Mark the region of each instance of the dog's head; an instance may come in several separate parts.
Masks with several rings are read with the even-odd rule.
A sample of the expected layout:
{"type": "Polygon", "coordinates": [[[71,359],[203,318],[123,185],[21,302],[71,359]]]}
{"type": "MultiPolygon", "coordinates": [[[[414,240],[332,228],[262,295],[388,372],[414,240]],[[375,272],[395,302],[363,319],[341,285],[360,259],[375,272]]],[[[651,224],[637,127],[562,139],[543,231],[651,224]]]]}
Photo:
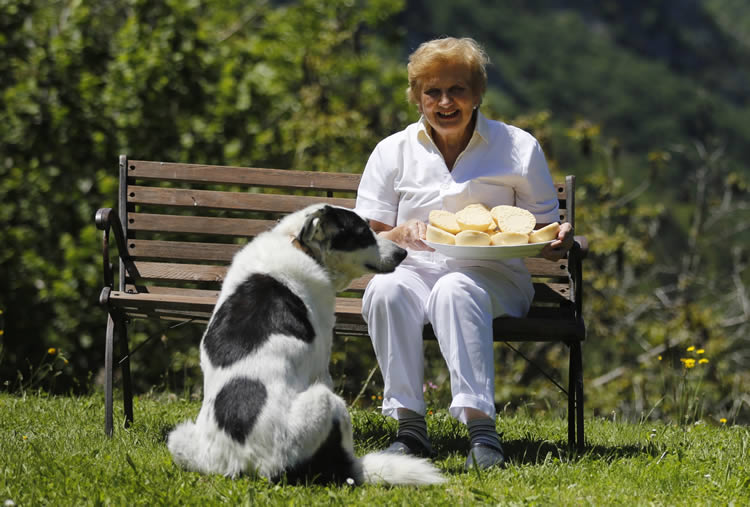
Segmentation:
{"type": "Polygon", "coordinates": [[[337,290],[342,290],[354,279],[367,273],[391,273],[407,254],[406,250],[389,240],[378,237],[361,217],[349,209],[325,205],[316,209],[308,214],[296,239],[299,244],[329,272],[337,290]]]}

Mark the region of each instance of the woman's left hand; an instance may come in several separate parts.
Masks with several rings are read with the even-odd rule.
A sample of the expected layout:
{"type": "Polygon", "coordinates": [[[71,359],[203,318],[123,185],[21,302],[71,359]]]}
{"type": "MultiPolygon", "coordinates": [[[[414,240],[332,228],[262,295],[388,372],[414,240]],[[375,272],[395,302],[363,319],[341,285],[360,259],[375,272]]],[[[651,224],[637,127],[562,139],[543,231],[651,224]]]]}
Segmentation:
{"type": "Polygon", "coordinates": [[[545,246],[541,253],[542,257],[552,261],[556,261],[564,257],[573,245],[574,243],[574,237],[573,228],[570,223],[565,222],[560,225],[558,233],[557,239],[548,245],[545,246]]]}

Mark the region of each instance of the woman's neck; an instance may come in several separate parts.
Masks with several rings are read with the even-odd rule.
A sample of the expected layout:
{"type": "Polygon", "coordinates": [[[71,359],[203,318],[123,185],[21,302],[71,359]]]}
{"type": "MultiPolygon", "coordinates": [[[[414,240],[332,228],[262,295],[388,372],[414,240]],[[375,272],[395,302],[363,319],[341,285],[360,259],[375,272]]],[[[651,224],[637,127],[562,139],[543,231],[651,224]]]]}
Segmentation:
{"type": "Polygon", "coordinates": [[[476,123],[476,114],[474,114],[472,119],[465,130],[460,135],[454,136],[440,136],[435,129],[431,127],[431,133],[434,143],[442,155],[449,170],[452,170],[455,163],[458,157],[465,149],[468,145],[472,137],[476,123]]]}

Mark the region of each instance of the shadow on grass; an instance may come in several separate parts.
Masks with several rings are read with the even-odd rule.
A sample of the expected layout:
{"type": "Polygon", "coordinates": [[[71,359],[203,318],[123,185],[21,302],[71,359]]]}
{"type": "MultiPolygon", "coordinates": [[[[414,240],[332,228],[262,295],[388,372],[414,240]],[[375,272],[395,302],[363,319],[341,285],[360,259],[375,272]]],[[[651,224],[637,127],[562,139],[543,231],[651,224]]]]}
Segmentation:
{"type": "MultiPolygon", "coordinates": [[[[582,452],[570,450],[566,441],[556,441],[528,438],[510,440],[500,437],[508,460],[515,464],[539,464],[556,458],[562,461],[574,461],[584,457],[608,461],[618,458],[660,454],[659,450],[638,445],[608,446],[586,444],[582,452]]],[[[360,413],[354,432],[355,442],[362,444],[368,453],[386,448],[395,438],[397,425],[394,421],[378,415],[369,415],[360,413]]],[[[439,460],[443,460],[456,453],[465,456],[469,451],[469,437],[464,425],[455,422],[441,427],[439,434],[431,434],[431,442],[439,460]]]]}
{"type": "MultiPolygon", "coordinates": [[[[655,446],[627,445],[620,446],[586,445],[583,451],[570,450],[566,440],[555,441],[530,438],[507,439],[500,436],[507,460],[516,465],[537,465],[556,459],[563,461],[574,461],[584,458],[608,461],[626,457],[633,457],[643,455],[658,456],[663,451],[655,446]]],[[[372,452],[384,449],[392,442],[396,435],[397,425],[395,420],[385,417],[378,413],[365,411],[353,412],[354,440],[362,452],[372,452]]],[[[445,418],[437,431],[431,431],[431,442],[436,453],[435,460],[444,460],[457,453],[464,457],[470,450],[468,434],[466,426],[451,418],[445,418]]],[[[159,428],[160,437],[164,443],[177,424],[162,424],[159,428]]]]}
{"type": "MultiPolygon", "coordinates": [[[[632,457],[642,455],[658,456],[656,449],[650,449],[637,445],[614,446],[586,445],[582,452],[570,449],[566,441],[555,442],[547,440],[523,439],[509,440],[501,439],[506,458],[512,463],[517,465],[526,464],[534,465],[543,463],[556,458],[562,461],[574,461],[584,458],[608,461],[626,457],[632,457]]],[[[437,459],[444,459],[455,452],[465,456],[470,450],[468,437],[458,438],[442,438],[438,437],[433,439],[432,443],[437,454],[437,459]]]]}
{"type": "Polygon", "coordinates": [[[632,457],[646,454],[653,455],[654,453],[638,445],[627,445],[614,447],[597,445],[586,445],[582,452],[570,450],[566,441],[555,442],[529,439],[518,439],[516,440],[503,440],[503,446],[507,457],[513,464],[539,464],[555,458],[565,461],[574,461],[583,457],[601,459],[606,461],[626,457],[632,457]]]}

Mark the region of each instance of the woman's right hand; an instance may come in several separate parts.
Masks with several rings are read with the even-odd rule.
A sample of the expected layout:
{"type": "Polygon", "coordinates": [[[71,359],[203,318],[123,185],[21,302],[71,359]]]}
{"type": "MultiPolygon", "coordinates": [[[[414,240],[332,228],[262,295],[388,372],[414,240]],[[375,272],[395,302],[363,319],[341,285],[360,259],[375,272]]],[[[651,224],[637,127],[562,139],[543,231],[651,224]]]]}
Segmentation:
{"type": "Polygon", "coordinates": [[[373,230],[381,236],[392,241],[402,247],[414,250],[434,251],[434,250],[423,242],[426,236],[427,227],[425,223],[416,219],[412,219],[398,226],[393,227],[378,221],[371,220],[370,224],[373,230]]]}

